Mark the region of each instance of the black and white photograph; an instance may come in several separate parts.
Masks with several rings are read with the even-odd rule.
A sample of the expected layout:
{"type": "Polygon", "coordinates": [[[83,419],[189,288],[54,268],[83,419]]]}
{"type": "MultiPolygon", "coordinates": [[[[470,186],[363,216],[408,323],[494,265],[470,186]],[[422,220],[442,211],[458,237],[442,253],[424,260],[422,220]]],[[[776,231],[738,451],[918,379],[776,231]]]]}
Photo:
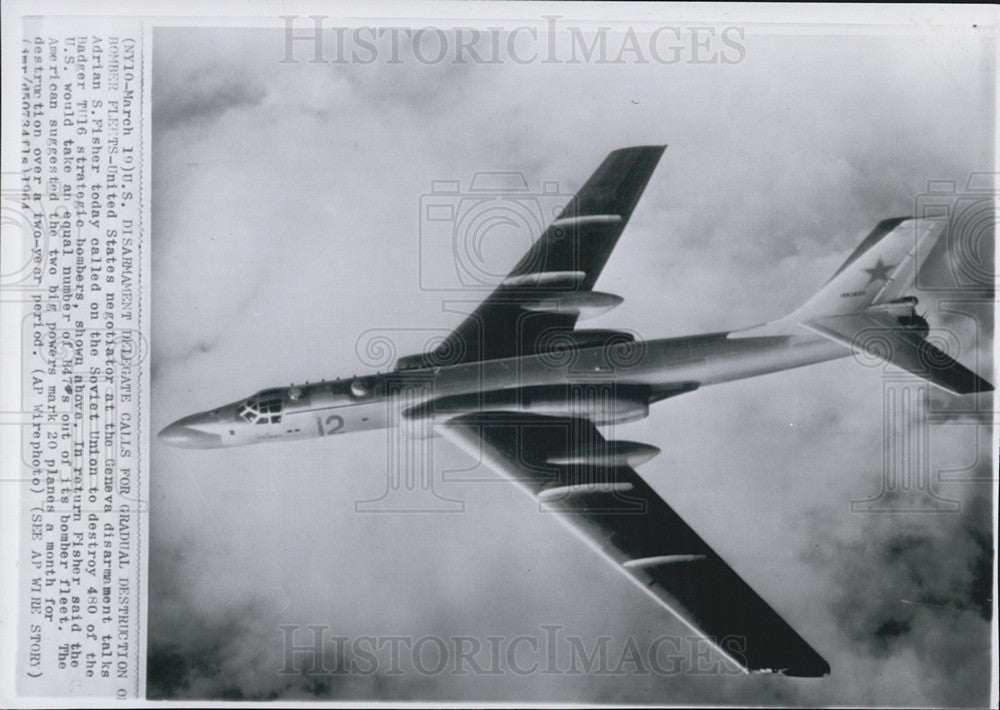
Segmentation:
{"type": "MultiPolygon", "coordinates": [[[[24,303],[36,350],[140,351],[143,450],[128,484],[117,478],[115,511],[115,560],[140,566],[142,580],[116,589],[142,627],[136,688],[114,692],[147,701],[552,705],[986,707],[997,705],[995,357],[997,14],[983,7],[852,6],[497,3],[258,5],[256,17],[165,18],[143,24],[139,76],[143,222],[136,227],[143,267],[142,336],[53,335],[24,303]]],[[[124,113],[120,162],[79,157],[108,184],[106,198],[81,190],[107,238],[127,245],[134,222],[121,217],[132,164],[124,113]]],[[[79,83],[131,55],[127,42],[75,41],[79,83]]],[[[64,401],[97,410],[96,370],[69,380],[64,401]]],[[[91,284],[79,304],[95,320],[129,309],[91,284]]],[[[64,115],[98,135],[120,117],[114,100],[104,123],[66,99],[64,115]]],[[[47,606],[22,601],[22,628],[44,653],[51,626],[23,626],[47,606]]],[[[108,258],[80,282],[113,281],[121,262],[108,258]]],[[[107,447],[130,433],[129,418],[100,430],[107,447]]],[[[29,68],[58,49],[41,41],[23,51],[29,68]]],[[[46,434],[25,430],[43,472],[46,434]]],[[[83,501],[96,541],[104,524],[83,501]]],[[[18,655],[24,673],[45,666],[18,655]]],[[[134,366],[124,353],[107,372],[134,366]]],[[[100,584],[84,603],[100,606],[100,584]]]]}
{"type": "Polygon", "coordinates": [[[148,695],[152,698],[322,698],[356,700],[978,705],[986,702],[990,673],[991,566],[992,234],[982,231],[994,194],[962,194],[976,169],[992,166],[995,133],[993,43],[972,33],[848,32],[813,26],[674,26],[662,7],[662,22],[581,27],[557,16],[523,29],[335,27],[333,18],[294,17],[280,30],[157,28],[153,62],[153,419],[164,427],[152,447],[148,695]]]}

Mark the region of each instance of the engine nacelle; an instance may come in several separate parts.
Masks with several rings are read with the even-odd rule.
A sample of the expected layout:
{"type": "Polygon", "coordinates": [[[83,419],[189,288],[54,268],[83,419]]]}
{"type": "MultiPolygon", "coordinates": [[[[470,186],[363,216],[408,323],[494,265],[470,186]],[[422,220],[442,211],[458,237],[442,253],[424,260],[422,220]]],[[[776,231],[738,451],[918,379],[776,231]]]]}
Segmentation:
{"type": "Polygon", "coordinates": [[[557,348],[569,344],[577,348],[584,348],[600,346],[610,346],[626,344],[635,342],[635,336],[631,333],[609,329],[592,329],[590,330],[578,330],[556,331],[546,334],[550,339],[551,346],[557,348]]]}
{"type": "Polygon", "coordinates": [[[598,425],[627,422],[646,417],[649,409],[650,387],[641,385],[587,384],[542,386],[441,397],[406,410],[401,415],[406,419],[446,419],[462,414],[484,411],[513,412],[559,417],[575,417],[586,418],[598,425]]]}

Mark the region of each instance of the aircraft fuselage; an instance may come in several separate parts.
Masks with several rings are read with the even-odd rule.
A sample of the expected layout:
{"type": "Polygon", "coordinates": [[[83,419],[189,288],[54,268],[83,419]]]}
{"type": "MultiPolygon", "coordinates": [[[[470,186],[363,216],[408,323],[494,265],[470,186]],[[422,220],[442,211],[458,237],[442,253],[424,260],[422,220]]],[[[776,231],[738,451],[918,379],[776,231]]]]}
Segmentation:
{"type": "Polygon", "coordinates": [[[582,416],[602,425],[646,417],[650,403],[696,388],[826,361],[849,355],[849,348],[811,333],[743,338],[722,333],[558,350],[525,356],[433,367],[414,368],[346,379],[268,389],[247,398],[181,419],[163,430],[159,436],[168,443],[191,448],[219,448],[271,441],[306,439],[395,426],[405,427],[409,436],[424,437],[433,435],[433,421],[473,411],[515,411],[554,416],[582,416]]]}

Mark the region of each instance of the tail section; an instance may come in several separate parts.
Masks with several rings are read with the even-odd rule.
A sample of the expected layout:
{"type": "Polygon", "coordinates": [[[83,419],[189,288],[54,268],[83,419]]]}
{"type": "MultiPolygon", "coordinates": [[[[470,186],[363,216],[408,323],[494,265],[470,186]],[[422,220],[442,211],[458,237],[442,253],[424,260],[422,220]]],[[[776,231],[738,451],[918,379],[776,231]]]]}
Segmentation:
{"type": "Polygon", "coordinates": [[[926,321],[921,318],[914,326],[903,325],[900,320],[911,316],[898,316],[876,305],[861,312],[821,317],[802,324],[815,332],[847,346],[857,352],[878,358],[894,365],[954,394],[969,394],[992,391],[992,385],[924,338],[927,331],[926,321]]]}
{"type": "Polygon", "coordinates": [[[917,298],[905,292],[911,288],[924,261],[934,245],[944,233],[947,225],[946,220],[897,218],[881,221],[820,290],[795,311],[776,321],[731,334],[733,338],[801,333],[804,328],[841,343],[855,351],[882,359],[956,394],[966,394],[993,390],[993,386],[926,340],[929,324],[916,312],[917,298]]]}
{"type": "Polygon", "coordinates": [[[896,218],[881,221],[823,287],[800,308],[787,317],[800,323],[818,317],[858,312],[872,305],[888,303],[902,297],[904,291],[911,287],[921,266],[935,243],[943,234],[947,225],[946,220],[896,218]]]}

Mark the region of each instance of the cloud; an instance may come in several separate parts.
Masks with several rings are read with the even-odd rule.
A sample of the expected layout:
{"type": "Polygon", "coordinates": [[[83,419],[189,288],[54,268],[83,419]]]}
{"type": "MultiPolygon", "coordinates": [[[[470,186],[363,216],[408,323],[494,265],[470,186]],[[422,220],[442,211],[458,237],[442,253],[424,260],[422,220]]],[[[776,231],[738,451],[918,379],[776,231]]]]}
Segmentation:
{"type": "Polygon", "coordinates": [[[979,706],[987,701],[990,660],[990,622],[992,614],[992,512],[988,494],[968,499],[962,513],[885,513],[861,516],[850,535],[827,514],[816,512],[810,532],[816,543],[808,557],[811,563],[837,580],[829,606],[849,644],[876,667],[905,654],[912,654],[927,671],[922,680],[924,697],[937,696],[946,705],[979,706]]]}
{"type": "Polygon", "coordinates": [[[226,111],[234,108],[249,107],[259,104],[266,95],[266,90],[260,85],[245,81],[241,78],[219,76],[217,72],[201,72],[182,78],[185,86],[183,93],[166,88],[154,94],[163,105],[155,110],[156,130],[165,130],[179,126],[217,118],[226,111]]]}
{"type": "Polygon", "coordinates": [[[192,28],[187,32],[170,32],[158,28],[155,32],[153,63],[159,68],[153,73],[152,100],[153,130],[160,134],[174,128],[203,126],[230,110],[258,106],[267,96],[267,87],[243,67],[219,58],[206,57],[202,49],[202,43],[219,41],[219,34],[210,30],[192,28]]]}
{"type": "Polygon", "coordinates": [[[208,66],[179,72],[174,77],[160,72],[153,88],[153,130],[161,132],[182,127],[198,127],[218,118],[227,111],[260,105],[266,97],[268,91],[262,83],[231,67],[208,66]]]}
{"type": "MultiPolygon", "coordinates": [[[[225,700],[261,700],[338,697],[346,684],[359,685],[357,676],[341,682],[337,676],[319,669],[336,669],[345,659],[318,657],[311,651],[297,651],[290,671],[282,672],[286,661],[274,640],[281,620],[264,602],[231,607],[222,617],[193,616],[179,622],[168,641],[151,640],[147,656],[147,695],[150,699],[183,698],[225,700]]],[[[364,684],[355,691],[364,693],[364,684]]]]}

